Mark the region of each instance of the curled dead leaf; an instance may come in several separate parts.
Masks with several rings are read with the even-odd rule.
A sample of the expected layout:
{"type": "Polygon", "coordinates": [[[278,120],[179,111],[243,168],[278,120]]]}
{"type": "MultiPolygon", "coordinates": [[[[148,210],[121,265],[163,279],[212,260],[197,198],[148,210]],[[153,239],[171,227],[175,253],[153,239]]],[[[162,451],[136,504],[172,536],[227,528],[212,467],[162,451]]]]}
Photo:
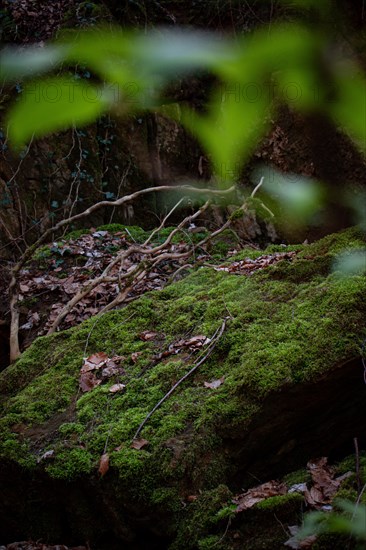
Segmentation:
{"type": "Polygon", "coordinates": [[[298,538],[299,526],[296,525],[292,526],[288,526],[291,536],[283,545],[296,550],[299,549],[310,549],[313,545],[317,538],[317,535],[310,535],[305,538],[301,539],[298,538]]]}
{"type": "Polygon", "coordinates": [[[39,463],[44,460],[49,460],[52,458],[54,458],[55,452],[53,449],[51,450],[49,450],[44,453],[37,459],[37,463],[39,463]]]}
{"type": "Polygon", "coordinates": [[[98,365],[108,360],[109,359],[107,354],[104,352],[99,352],[92,355],[87,358],[88,362],[98,365]]]}
{"type": "Polygon", "coordinates": [[[139,334],[139,338],[144,341],[150,341],[157,337],[158,335],[158,333],[153,331],[147,330],[145,330],[139,334]]]}
{"type": "Polygon", "coordinates": [[[216,389],[223,384],[223,383],[225,379],[226,378],[222,377],[219,379],[215,380],[211,382],[204,382],[204,386],[211,389],[216,389]]]}
{"type": "Polygon", "coordinates": [[[81,369],[81,373],[89,371],[98,369],[105,365],[109,360],[109,358],[107,354],[103,352],[99,352],[97,353],[92,355],[84,359],[83,365],[81,369]]]}
{"type": "Polygon", "coordinates": [[[105,454],[102,454],[100,459],[98,471],[102,477],[106,474],[109,469],[109,454],[107,453],[103,453],[105,454]]]}
{"type": "Polygon", "coordinates": [[[194,336],[189,339],[185,341],[184,345],[190,347],[201,347],[207,345],[211,342],[211,339],[206,337],[205,335],[197,335],[199,336],[194,336]]]}
{"type": "Polygon", "coordinates": [[[119,384],[115,384],[110,387],[109,390],[110,393],[115,393],[120,392],[124,390],[126,386],[124,384],[118,383],[119,384]]]}
{"type": "Polygon", "coordinates": [[[96,387],[101,384],[102,380],[97,379],[94,373],[92,372],[83,372],[80,376],[79,382],[79,386],[82,392],[84,393],[90,391],[96,387]]]}
{"type": "Polygon", "coordinates": [[[144,447],[149,444],[149,441],[145,439],[141,438],[142,439],[134,439],[132,443],[131,444],[131,448],[138,450],[142,449],[144,447]]]}
{"type": "Polygon", "coordinates": [[[283,483],[276,481],[270,481],[250,489],[246,492],[240,495],[235,496],[232,503],[237,504],[236,512],[240,512],[247,509],[252,507],[257,503],[270,497],[279,495],[283,495],[287,493],[287,486],[283,483]]]}

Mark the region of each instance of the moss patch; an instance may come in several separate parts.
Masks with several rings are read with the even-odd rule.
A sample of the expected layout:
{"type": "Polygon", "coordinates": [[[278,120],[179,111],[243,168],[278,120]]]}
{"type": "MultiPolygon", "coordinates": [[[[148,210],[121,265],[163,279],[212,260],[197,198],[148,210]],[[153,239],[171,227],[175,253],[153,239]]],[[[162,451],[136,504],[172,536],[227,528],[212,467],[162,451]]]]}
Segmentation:
{"type": "MultiPolygon", "coordinates": [[[[360,275],[342,278],[331,272],[332,257],[345,248],[359,248],[364,245],[362,234],[356,230],[349,230],[301,248],[292,262],[286,260],[248,276],[238,276],[203,268],[158,292],[149,293],[127,307],[90,320],[73,329],[36,340],[15,364],[0,375],[0,388],[2,396],[1,455],[32,468],[47,450],[55,450],[52,461],[41,460],[37,468],[44,470],[53,478],[74,480],[87,474],[96,474],[101,454],[106,451],[110,454],[110,471],[106,474],[115,480],[113,489],[122,501],[136,499],[158,509],[163,509],[178,521],[182,513],[182,503],[191,495],[208,495],[227,479],[230,468],[230,454],[223,443],[224,437],[244,432],[268,395],[292,385],[316,380],[328,370],[360,354],[362,340],[366,334],[364,323],[366,278],[360,275]],[[131,440],[139,425],[158,402],[206,350],[157,357],[178,341],[201,333],[211,338],[227,316],[227,328],[210,358],[201,365],[150,418],[140,434],[150,443],[138,452],[131,447],[131,440]],[[78,389],[78,379],[83,356],[101,352],[126,356],[123,366],[127,373],[82,395],[78,389]],[[107,389],[116,382],[127,384],[125,393],[111,394],[107,389]],[[150,341],[143,341],[138,335],[145,330],[154,330],[160,335],[150,341]],[[206,388],[204,382],[221,378],[225,381],[216,389],[206,388]]],[[[205,528],[197,539],[196,533],[187,548],[195,548],[199,539],[205,539],[205,528]]],[[[212,541],[201,542],[199,547],[206,548],[212,541]]],[[[221,496],[217,501],[219,509],[223,505],[221,496]]]]}

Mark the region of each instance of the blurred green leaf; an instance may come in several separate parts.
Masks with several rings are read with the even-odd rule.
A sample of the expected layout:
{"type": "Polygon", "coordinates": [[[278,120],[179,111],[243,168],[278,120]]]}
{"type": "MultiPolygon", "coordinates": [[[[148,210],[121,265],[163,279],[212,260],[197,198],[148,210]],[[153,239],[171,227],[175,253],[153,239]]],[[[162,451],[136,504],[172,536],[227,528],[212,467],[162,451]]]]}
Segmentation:
{"type": "Polygon", "coordinates": [[[340,67],[334,76],[335,96],[333,100],[329,104],[329,111],[336,124],[342,127],[356,143],[364,154],[366,151],[366,79],[360,72],[359,68],[351,64],[349,64],[344,67],[340,67]]]}
{"type": "Polygon", "coordinates": [[[99,116],[112,102],[111,95],[102,88],[79,81],[60,77],[35,81],[25,87],[20,100],[13,104],[8,116],[10,138],[15,145],[22,145],[33,136],[37,137],[53,131],[60,130],[73,125],[81,125],[89,123],[99,116]]]}
{"type": "Polygon", "coordinates": [[[263,175],[264,181],[262,188],[270,197],[275,200],[287,219],[295,225],[300,224],[309,223],[315,212],[321,208],[323,202],[324,196],[321,184],[315,180],[295,174],[284,174],[269,165],[268,167],[262,167],[254,172],[253,177],[254,181],[258,181],[263,175]]]}
{"type": "Polygon", "coordinates": [[[335,503],[343,512],[343,514],[334,512],[313,512],[306,515],[304,523],[297,536],[299,540],[313,534],[330,533],[343,533],[351,535],[362,540],[366,540],[366,506],[362,504],[357,505],[351,502],[344,500],[336,500],[335,503]]]}
{"type": "Polygon", "coordinates": [[[161,29],[145,35],[139,35],[133,43],[133,55],[138,65],[140,64],[152,74],[156,73],[167,76],[175,76],[201,69],[215,69],[229,61],[232,56],[232,44],[228,41],[221,39],[216,35],[207,32],[177,29],[172,30],[161,29]]]}
{"type": "Polygon", "coordinates": [[[1,51],[0,66],[0,79],[7,81],[15,80],[37,75],[54,69],[64,58],[65,50],[61,45],[50,45],[44,48],[32,46],[26,49],[8,47],[1,51]]]}
{"type": "Polygon", "coordinates": [[[338,255],[334,263],[333,267],[333,271],[338,273],[342,276],[361,275],[366,273],[366,249],[359,249],[361,250],[346,251],[338,255]]]}
{"type": "Polygon", "coordinates": [[[222,84],[210,101],[208,116],[191,115],[183,117],[183,121],[193,134],[198,135],[214,163],[216,174],[220,178],[223,185],[230,184],[228,174],[233,173],[233,179],[266,132],[275,107],[280,103],[289,103],[299,109],[308,110],[319,109],[319,92],[322,88],[317,62],[324,40],[297,25],[278,25],[269,34],[261,30],[254,33],[250,38],[232,46],[230,59],[216,63],[215,69],[222,79],[222,84]]]}

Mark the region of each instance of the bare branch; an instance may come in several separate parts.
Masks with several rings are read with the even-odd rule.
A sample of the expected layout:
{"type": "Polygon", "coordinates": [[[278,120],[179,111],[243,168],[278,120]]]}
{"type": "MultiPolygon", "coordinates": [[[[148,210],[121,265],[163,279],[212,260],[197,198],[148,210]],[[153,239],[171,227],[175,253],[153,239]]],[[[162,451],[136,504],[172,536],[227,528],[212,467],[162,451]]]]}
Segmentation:
{"type": "MultiPolygon", "coordinates": [[[[20,271],[24,265],[31,257],[36,249],[52,234],[78,220],[88,216],[100,208],[112,206],[117,207],[150,193],[169,191],[200,194],[205,194],[222,196],[231,193],[235,188],[234,186],[228,189],[224,190],[205,188],[197,188],[189,185],[183,186],[177,186],[165,185],[162,186],[146,188],[124,196],[114,201],[101,201],[91,206],[84,211],[62,220],[54,226],[47,229],[37,241],[28,247],[19,260],[12,268],[10,284],[9,285],[9,293],[11,320],[11,325],[10,352],[11,362],[15,361],[20,355],[19,336],[18,338],[19,326],[18,293],[18,276],[20,271]]],[[[90,292],[96,286],[105,279],[109,272],[115,264],[124,259],[124,255],[117,255],[117,257],[109,264],[100,277],[94,280],[91,285],[88,285],[73,298],[62,311],[57,319],[54,323],[49,332],[54,332],[61,321],[66,315],[68,310],[90,292]]],[[[169,244],[174,235],[183,227],[187,220],[196,218],[192,216],[185,219],[169,236],[163,244],[148,252],[154,254],[169,244]]],[[[207,208],[208,202],[196,213],[196,217],[207,208]]],[[[132,253],[135,249],[129,248],[128,255],[132,253]]],[[[139,247],[136,247],[136,251],[144,253],[139,247]]]]}
{"type": "MultiPolygon", "coordinates": [[[[125,251],[120,252],[106,267],[101,275],[90,281],[65,305],[52,324],[47,333],[51,334],[55,332],[63,320],[73,307],[90,293],[95,288],[100,284],[104,282],[114,282],[119,281],[120,283],[125,279],[131,280],[139,274],[142,270],[149,271],[157,264],[166,259],[175,259],[188,257],[191,253],[190,251],[183,253],[166,253],[153,257],[156,253],[166,249],[175,234],[199,215],[209,206],[209,200],[203,206],[192,215],[188,216],[180,223],[178,227],[171,232],[163,243],[153,248],[145,248],[150,239],[150,236],[142,246],[132,245],[125,251]],[[114,266],[120,262],[122,263],[135,252],[137,252],[145,256],[149,256],[152,260],[145,260],[125,273],[114,277],[108,277],[108,274],[114,266]]],[[[116,298],[113,302],[120,305],[127,296],[123,290],[116,298]]],[[[134,281],[131,288],[135,285],[136,281],[134,281]]],[[[163,221],[164,222],[168,218],[169,214],[163,221]]],[[[108,309],[112,309],[111,305],[108,309]]]]}
{"type": "Polygon", "coordinates": [[[17,273],[28,259],[32,256],[33,252],[53,233],[55,233],[60,229],[78,220],[88,216],[100,208],[112,206],[113,207],[120,206],[125,203],[130,202],[141,196],[155,192],[172,191],[189,193],[219,195],[219,196],[231,193],[235,188],[234,186],[226,190],[222,190],[202,188],[198,188],[191,186],[174,186],[164,185],[166,186],[151,187],[139,190],[129,195],[126,195],[114,201],[101,201],[91,206],[82,212],[74,215],[57,223],[56,225],[46,230],[39,239],[28,248],[12,270],[17,273]]]}

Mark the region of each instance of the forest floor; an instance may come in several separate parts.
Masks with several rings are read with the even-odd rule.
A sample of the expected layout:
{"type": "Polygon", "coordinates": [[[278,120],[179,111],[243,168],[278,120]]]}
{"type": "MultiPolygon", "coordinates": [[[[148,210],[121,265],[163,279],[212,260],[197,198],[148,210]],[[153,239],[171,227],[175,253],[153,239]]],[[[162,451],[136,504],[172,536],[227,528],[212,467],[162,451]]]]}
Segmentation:
{"type": "MultiPolygon", "coordinates": [[[[39,249],[21,274],[25,343],[33,342],[16,363],[0,374],[2,412],[1,429],[1,481],[5,491],[0,507],[3,542],[34,540],[44,550],[58,542],[95,550],[121,548],[193,548],[248,549],[292,547],[303,548],[294,535],[304,510],[332,509],[335,495],[357,500],[360,484],[365,482],[365,456],[359,451],[353,456],[335,466],[328,465],[353,452],[353,439],[363,442],[365,403],[361,350],[365,334],[365,276],[361,273],[346,277],[336,270],[337,255],[364,248],[364,233],[352,228],[308,245],[272,245],[265,250],[240,245],[234,232],[227,231],[216,241],[206,241],[187,262],[187,245],[203,243],[205,232],[177,235],[159,253],[172,229],[151,236],[140,229],[113,226],[75,233],[39,249]],[[159,262],[150,262],[135,286],[129,284],[117,309],[101,314],[102,309],[121,292],[117,281],[104,280],[67,312],[55,333],[44,336],[57,315],[92,277],[97,278],[119,253],[140,246],[157,250],[159,262]]],[[[118,269],[119,276],[146,261],[135,249],[118,269]]],[[[317,548],[344,548],[344,538],[321,535],[317,548]]],[[[39,550],[35,542],[21,543],[10,548],[39,550]]]]}

